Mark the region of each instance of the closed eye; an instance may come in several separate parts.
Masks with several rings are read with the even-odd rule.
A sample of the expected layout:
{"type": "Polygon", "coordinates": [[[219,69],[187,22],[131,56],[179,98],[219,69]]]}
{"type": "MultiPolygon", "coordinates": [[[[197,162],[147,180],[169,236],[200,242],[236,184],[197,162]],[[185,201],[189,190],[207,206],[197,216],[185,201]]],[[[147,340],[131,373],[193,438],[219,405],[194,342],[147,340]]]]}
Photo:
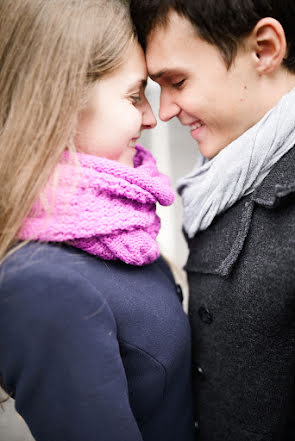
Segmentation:
{"type": "Polygon", "coordinates": [[[129,98],[131,102],[131,103],[135,105],[140,103],[142,99],[141,95],[135,94],[134,95],[130,95],[129,98]]]}
{"type": "Polygon", "coordinates": [[[185,80],[185,79],[182,80],[176,83],[172,83],[172,87],[176,89],[178,89],[184,84],[185,80]]]}

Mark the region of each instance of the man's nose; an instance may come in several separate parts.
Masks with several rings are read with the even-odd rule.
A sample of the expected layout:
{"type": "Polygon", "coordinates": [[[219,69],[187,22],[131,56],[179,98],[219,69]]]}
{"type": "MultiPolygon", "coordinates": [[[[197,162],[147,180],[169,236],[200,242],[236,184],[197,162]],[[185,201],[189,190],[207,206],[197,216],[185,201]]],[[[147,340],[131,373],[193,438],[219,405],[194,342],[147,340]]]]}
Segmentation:
{"type": "Polygon", "coordinates": [[[178,115],[180,111],[180,107],[168,96],[170,95],[165,94],[162,92],[160,97],[160,101],[159,118],[163,121],[165,122],[178,115]]]}

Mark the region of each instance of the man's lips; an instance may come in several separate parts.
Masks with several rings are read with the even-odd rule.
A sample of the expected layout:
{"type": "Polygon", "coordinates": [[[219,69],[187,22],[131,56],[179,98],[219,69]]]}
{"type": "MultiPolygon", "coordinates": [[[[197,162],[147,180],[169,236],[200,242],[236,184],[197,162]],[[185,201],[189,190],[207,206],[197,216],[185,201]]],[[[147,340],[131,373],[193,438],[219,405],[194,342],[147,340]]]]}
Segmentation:
{"type": "Polygon", "coordinates": [[[201,140],[201,134],[203,131],[205,127],[205,125],[201,120],[197,120],[190,124],[189,124],[191,136],[198,142],[202,141],[201,140]]]}
{"type": "Polygon", "coordinates": [[[195,130],[198,129],[204,125],[204,123],[200,120],[198,120],[190,124],[189,125],[189,126],[192,132],[193,131],[195,130]]]}
{"type": "Polygon", "coordinates": [[[184,121],[180,119],[181,124],[184,126],[189,127],[191,131],[193,131],[205,125],[205,124],[202,120],[198,119],[194,120],[190,120],[193,122],[184,121]]]}

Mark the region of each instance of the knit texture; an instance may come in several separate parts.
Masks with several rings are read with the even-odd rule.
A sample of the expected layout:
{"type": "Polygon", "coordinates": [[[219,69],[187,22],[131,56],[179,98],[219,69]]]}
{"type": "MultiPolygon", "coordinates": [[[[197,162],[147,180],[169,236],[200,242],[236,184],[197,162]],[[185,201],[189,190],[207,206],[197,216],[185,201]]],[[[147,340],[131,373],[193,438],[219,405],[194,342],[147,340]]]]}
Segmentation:
{"type": "Polygon", "coordinates": [[[36,240],[50,242],[66,242],[91,254],[96,255],[106,260],[120,260],[128,264],[139,265],[151,263],[159,257],[159,248],[156,240],[160,227],[160,220],[156,213],[156,203],[166,206],[171,205],[174,200],[174,193],[171,187],[169,178],[158,171],[155,160],[149,151],[140,146],[136,146],[137,152],[134,159],[134,168],[104,158],[83,154],[72,155],[66,152],[45,189],[34,205],[29,216],[24,223],[19,234],[20,239],[36,240]]]}

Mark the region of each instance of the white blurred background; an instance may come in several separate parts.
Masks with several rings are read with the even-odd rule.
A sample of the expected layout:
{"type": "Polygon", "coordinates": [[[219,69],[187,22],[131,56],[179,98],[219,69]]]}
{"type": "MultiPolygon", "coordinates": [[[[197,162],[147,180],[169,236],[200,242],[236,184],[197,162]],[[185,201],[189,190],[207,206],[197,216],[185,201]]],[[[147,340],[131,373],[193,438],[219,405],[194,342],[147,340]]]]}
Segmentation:
{"type": "MultiPolygon", "coordinates": [[[[181,126],[178,120],[174,119],[165,124],[158,119],[157,127],[153,130],[143,132],[140,143],[151,150],[157,160],[158,166],[161,172],[168,174],[171,178],[172,184],[175,189],[176,180],[190,171],[198,158],[198,154],[196,142],[190,136],[189,129],[181,126]]],[[[162,253],[174,264],[181,269],[185,263],[187,256],[187,248],[182,235],[182,208],[179,196],[177,196],[174,205],[170,207],[159,207],[158,212],[162,220],[162,226],[159,238],[159,242],[162,253]]],[[[16,412],[14,408],[14,401],[11,399],[4,403],[0,407],[0,441],[34,441],[25,423],[22,419],[16,412]]],[[[149,80],[146,93],[156,116],[158,117],[160,87],[155,83],[149,80]]],[[[177,280],[182,285],[185,297],[185,310],[187,307],[187,288],[184,275],[182,272],[174,274],[177,280]]]]}
{"type": "MultiPolygon", "coordinates": [[[[188,127],[182,127],[177,118],[165,123],[159,120],[158,116],[160,89],[157,83],[149,80],[146,92],[147,97],[157,118],[158,123],[155,129],[144,131],[141,140],[143,145],[151,150],[157,161],[160,171],[167,174],[171,177],[172,184],[174,188],[178,179],[188,173],[193,167],[199,158],[197,143],[192,138],[188,127]]],[[[186,261],[187,253],[187,248],[182,233],[182,207],[180,198],[177,194],[175,203],[170,207],[159,207],[158,212],[162,220],[162,226],[159,237],[159,242],[163,253],[174,263],[181,269],[186,261]]]]}

